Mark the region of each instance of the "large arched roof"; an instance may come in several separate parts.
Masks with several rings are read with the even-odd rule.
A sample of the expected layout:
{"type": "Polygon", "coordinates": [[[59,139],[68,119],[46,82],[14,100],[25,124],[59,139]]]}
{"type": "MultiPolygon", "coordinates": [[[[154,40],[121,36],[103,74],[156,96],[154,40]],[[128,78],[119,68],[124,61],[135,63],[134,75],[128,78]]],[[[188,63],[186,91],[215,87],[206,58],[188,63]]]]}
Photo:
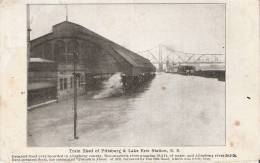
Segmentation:
{"type": "Polygon", "coordinates": [[[91,38],[91,41],[95,42],[95,43],[100,45],[111,53],[114,53],[111,55],[118,55],[120,56],[130,64],[134,67],[141,67],[150,68],[154,72],[155,68],[148,59],[145,58],[135,53],[116,43],[92,31],[82,26],[68,21],[65,21],[60,23],[53,26],[53,31],[47,34],[37,38],[31,41],[32,47],[35,45],[40,44],[43,42],[57,38],[56,39],[63,37],[70,37],[84,39],[84,37],[89,38],[91,38]]]}

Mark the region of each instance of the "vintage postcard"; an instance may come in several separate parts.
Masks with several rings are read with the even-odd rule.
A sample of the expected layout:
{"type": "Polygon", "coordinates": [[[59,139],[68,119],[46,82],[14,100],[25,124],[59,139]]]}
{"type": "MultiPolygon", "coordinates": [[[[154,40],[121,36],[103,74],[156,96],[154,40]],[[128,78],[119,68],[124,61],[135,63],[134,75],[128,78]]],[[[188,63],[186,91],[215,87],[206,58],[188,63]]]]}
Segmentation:
{"type": "Polygon", "coordinates": [[[188,162],[223,162],[227,161],[242,162],[259,162],[259,74],[259,5],[257,0],[244,1],[240,0],[226,1],[152,1],[2,1],[0,14],[1,44],[1,111],[1,140],[0,161],[7,162],[188,162]]]}

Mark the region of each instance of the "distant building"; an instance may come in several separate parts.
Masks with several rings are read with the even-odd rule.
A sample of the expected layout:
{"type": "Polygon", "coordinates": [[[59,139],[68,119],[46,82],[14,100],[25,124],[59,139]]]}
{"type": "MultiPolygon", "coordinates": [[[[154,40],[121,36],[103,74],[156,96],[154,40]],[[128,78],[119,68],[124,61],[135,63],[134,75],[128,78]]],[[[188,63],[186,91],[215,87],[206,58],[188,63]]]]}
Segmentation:
{"type": "Polygon", "coordinates": [[[52,29],[52,32],[35,39],[30,42],[31,47],[29,67],[28,90],[28,104],[31,105],[37,103],[41,103],[48,100],[62,99],[73,95],[73,57],[67,54],[77,53],[78,55],[79,62],[77,66],[77,72],[81,74],[77,84],[79,94],[83,94],[88,90],[98,86],[99,82],[117,72],[120,72],[127,76],[130,82],[140,75],[146,75],[155,71],[155,67],[150,62],[150,61],[123,47],[75,23],[64,21],[64,22],[54,25],[52,29]],[[47,90],[53,92],[49,98],[44,97],[47,90]],[[38,92],[42,97],[34,97],[35,92],[38,92]]]}

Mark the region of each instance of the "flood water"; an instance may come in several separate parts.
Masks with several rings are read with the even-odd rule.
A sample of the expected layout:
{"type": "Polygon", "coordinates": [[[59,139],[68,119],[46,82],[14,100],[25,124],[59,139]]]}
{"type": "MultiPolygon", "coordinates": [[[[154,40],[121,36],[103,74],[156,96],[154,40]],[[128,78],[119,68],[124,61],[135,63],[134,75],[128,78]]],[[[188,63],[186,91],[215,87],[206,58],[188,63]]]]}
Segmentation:
{"type": "Polygon", "coordinates": [[[194,76],[185,76],[174,74],[160,73],[150,82],[133,92],[117,96],[100,98],[91,98],[88,96],[80,96],[78,102],[78,140],[73,140],[73,100],[67,100],[32,110],[28,112],[28,145],[31,146],[184,146],[225,145],[225,82],[219,81],[217,79],[194,76]]]}

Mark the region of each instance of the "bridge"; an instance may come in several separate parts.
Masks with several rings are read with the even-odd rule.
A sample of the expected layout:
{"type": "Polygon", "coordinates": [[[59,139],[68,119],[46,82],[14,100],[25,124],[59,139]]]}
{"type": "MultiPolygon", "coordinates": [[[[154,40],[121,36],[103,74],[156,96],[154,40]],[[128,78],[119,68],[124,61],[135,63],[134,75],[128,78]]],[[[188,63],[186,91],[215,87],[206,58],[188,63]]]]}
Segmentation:
{"type": "Polygon", "coordinates": [[[196,71],[225,71],[225,55],[223,54],[203,54],[189,53],[176,50],[169,47],[165,45],[159,45],[155,47],[150,49],[139,52],[138,53],[143,56],[147,58],[156,66],[158,71],[161,72],[161,71],[172,72],[177,71],[177,68],[186,66],[191,67],[196,71]]]}

